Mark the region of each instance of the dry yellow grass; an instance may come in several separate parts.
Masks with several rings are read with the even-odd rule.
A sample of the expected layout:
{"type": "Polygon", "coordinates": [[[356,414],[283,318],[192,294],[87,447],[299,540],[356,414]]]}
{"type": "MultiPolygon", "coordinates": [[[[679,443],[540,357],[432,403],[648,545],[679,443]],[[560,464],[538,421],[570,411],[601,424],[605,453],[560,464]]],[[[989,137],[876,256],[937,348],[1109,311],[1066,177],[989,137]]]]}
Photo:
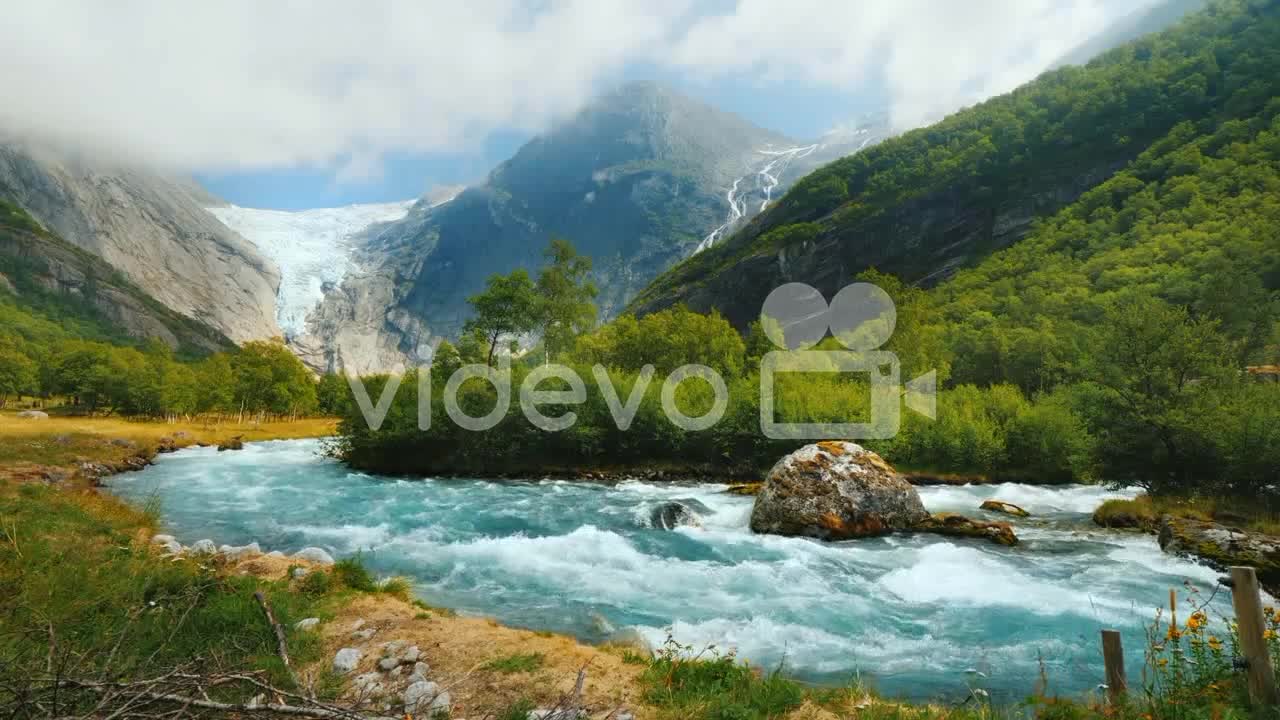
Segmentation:
{"type": "Polygon", "coordinates": [[[286,422],[261,423],[174,423],[134,420],[115,417],[83,417],[53,416],[46,420],[18,419],[15,412],[2,412],[0,416],[0,478],[20,477],[29,469],[44,467],[69,467],[80,461],[115,463],[133,455],[150,453],[162,438],[172,438],[179,447],[202,443],[213,444],[238,436],[247,442],[267,440],[322,437],[334,434],[337,420],[327,418],[309,418],[286,422]],[[127,441],[113,444],[112,440],[127,441]]]}

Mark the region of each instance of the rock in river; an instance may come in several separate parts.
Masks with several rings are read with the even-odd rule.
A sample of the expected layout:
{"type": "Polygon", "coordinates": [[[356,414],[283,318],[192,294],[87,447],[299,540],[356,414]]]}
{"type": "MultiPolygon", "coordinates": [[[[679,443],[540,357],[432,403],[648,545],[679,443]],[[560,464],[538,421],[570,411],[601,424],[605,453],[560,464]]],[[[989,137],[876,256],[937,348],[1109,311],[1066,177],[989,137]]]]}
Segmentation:
{"type": "Polygon", "coordinates": [[[783,458],[773,467],[756,499],[750,522],[751,529],[756,532],[836,540],[875,536],[912,528],[930,518],[915,489],[878,455],[850,442],[828,441],[806,446],[783,458]]]}
{"type": "Polygon", "coordinates": [[[1280,592],[1280,537],[1245,531],[1217,523],[1165,515],[1160,519],[1158,541],[1163,550],[1172,554],[1198,558],[1216,569],[1223,571],[1232,566],[1250,566],[1256,568],[1260,584],[1270,593],[1280,592]]]}
{"type": "Polygon", "coordinates": [[[913,527],[913,531],[930,533],[953,537],[985,539],[1003,546],[1013,546],[1019,543],[1010,523],[974,520],[957,514],[939,513],[913,527]]]}
{"type": "Polygon", "coordinates": [[[990,499],[981,503],[980,509],[1019,517],[1029,517],[1031,513],[1018,505],[994,499],[990,499]]]}
{"type": "Polygon", "coordinates": [[[702,515],[710,513],[710,509],[706,505],[695,499],[677,499],[660,504],[654,508],[650,515],[650,523],[653,528],[668,530],[681,526],[700,527],[702,515]]]}

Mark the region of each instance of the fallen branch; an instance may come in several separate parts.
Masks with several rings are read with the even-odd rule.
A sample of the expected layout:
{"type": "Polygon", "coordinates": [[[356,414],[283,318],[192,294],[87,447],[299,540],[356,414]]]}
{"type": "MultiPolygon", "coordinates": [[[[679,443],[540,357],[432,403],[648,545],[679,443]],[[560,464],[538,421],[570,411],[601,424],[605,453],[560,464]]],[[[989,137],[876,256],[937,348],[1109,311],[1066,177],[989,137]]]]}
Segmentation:
{"type": "Polygon", "coordinates": [[[302,685],[293,670],[288,654],[286,638],[283,628],[277,620],[263,592],[255,591],[254,595],[263,610],[268,622],[275,634],[277,641],[277,653],[295,686],[301,689],[302,685]]]}

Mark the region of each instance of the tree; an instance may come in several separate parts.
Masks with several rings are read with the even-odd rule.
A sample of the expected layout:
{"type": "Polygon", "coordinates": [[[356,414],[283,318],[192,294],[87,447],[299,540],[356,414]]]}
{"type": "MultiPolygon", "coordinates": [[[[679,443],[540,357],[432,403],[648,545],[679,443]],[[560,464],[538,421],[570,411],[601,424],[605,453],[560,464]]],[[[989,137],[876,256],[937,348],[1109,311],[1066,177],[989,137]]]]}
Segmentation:
{"type": "Polygon", "coordinates": [[[6,407],[9,395],[20,395],[27,392],[33,392],[38,384],[37,368],[34,362],[23,353],[11,348],[0,348],[0,408],[6,407]]]}
{"type": "Polygon", "coordinates": [[[1178,492],[1192,489],[1197,479],[1216,476],[1216,459],[1207,446],[1205,430],[1212,424],[1213,403],[1204,400],[1228,382],[1232,372],[1228,362],[1235,349],[1218,331],[1218,321],[1192,317],[1185,308],[1170,305],[1154,297],[1141,295],[1120,301],[1108,310],[1102,330],[1098,333],[1085,361],[1086,380],[1093,388],[1090,417],[1096,427],[1101,476],[1116,483],[1136,483],[1153,492],[1178,492]]]}
{"type": "Polygon", "coordinates": [[[322,376],[317,385],[317,404],[319,412],[327,416],[341,416],[345,414],[349,398],[349,389],[347,381],[343,375],[331,372],[322,376]]]}
{"type": "Polygon", "coordinates": [[[277,415],[295,415],[311,413],[316,407],[316,386],[310,372],[292,352],[280,342],[253,341],[245,344],[232,360],[236,381],[236,398],[242,408],[277,415]]]}
{"type": "Polygon", "coordinates": [[[514,339],[521,334],[533,331],[539,327],[541,318],[541,305],[534,283],[525,269],[518,269],[507,275],[491,275],[487,282],[485,291],[468,299],[473,308],[475,315],[464,325],[464,333],[477,332],[483,334],[488,346],[486,361],[491,366],[500,341],[505,338],[514,339]]]}
{"type": "Polygon", "coordinates": [[[598,293],[597,287],[586,278],[593,267],[590,258],[579,254],[567,240],[554,238],[544,253],[549,263],[540,272],[536,285],[541,306],[539,314],[543,332],[543,341],[548,358],[568,350],[578,335],[591,329],[596,324],[597,310],[593,300],[598,293]]]}
{"type": "Polygon", "coordinates": [[[457,347],[447,341],[442,341],[434,351],[431,366],[433,378],[446,380],[464,364],[463,358],[457,347]]]}

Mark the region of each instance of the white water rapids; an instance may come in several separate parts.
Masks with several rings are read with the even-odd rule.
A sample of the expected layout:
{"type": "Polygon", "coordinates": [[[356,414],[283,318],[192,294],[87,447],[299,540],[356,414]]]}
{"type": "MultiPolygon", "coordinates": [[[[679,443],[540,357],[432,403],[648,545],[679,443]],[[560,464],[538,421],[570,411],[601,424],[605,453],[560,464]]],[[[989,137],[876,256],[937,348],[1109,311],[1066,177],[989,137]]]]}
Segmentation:
{"type": "Polygon", "coordinates": [[[319,455],[317,440],[251,444],[237,454],[199,448],[161,457],[151,469],[111,479],[112,490],[140,502],[158,495],[165,522],[185,545],[204,537],[235,545],[258,540],[265,550],[322,546],[339,556],[360,553],[378,573],[408,575],[426,601],[532,628],[572,633],[588,641],[603,640],[606,626],[635,628],[656,644],[671,635],[681,643],[736,648],[745,659],[818,682],[846,682],[857,672],[891,695],[957,698],[974,682],[1005,698],[1021,698],[1031,691],[1043,663],[1053,691],[1075,694],[1102,681],[1097,632],[1111,626],[1124,632],[1133,678],[1141,669],[1143,628],[1169,593],[1186,581],[1209,589],[1217,576],[1210,569],[1162,553],[1150,536],[1099,530],[1087,516],[1104,499],[1132,495],[1091,486],[1047,487],[1012,485],[920,488],[926,506],[981,517],[981,501],[992,497],[1024,506],[1035,516],[1015,522],[1023,544],[1011,549],[980,542],[907,535],[840,543],[752,534],[747,525],[753,499],[726,494],[722,485],[593,484],[547,479],[512,482],[389,479],[357,473],[319,455]],[[673,499],[695,500],[706,506],[700,526],[661,531],[650,524],[653,508],[673,499]]]}

